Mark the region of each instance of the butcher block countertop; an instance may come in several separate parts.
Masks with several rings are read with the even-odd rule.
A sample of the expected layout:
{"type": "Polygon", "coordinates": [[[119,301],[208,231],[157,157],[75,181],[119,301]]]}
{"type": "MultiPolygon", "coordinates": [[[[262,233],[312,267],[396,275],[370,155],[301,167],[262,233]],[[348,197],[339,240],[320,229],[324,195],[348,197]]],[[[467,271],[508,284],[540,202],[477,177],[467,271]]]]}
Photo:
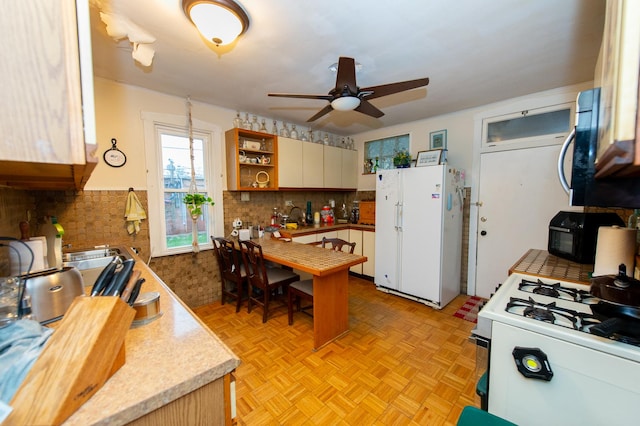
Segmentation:
{"type": "Polygon", "coordinates": [[[593,265],[587,264],[581,264],[557,257],[544,250],[534,249],[529,249],[509,270],[509,274],[516,272],[531,275],[573,282],[588,285],[590,284],[590,275],[593,271],[593,265]]]}
{"type": "Polygon", "coordinates": [[[104,386],[62,424],[67,425],[123,425],[154,411],[214,382],[233,371],[240,363],[239,358],[189,310],[141,259],[131,252],[136,261],[134,270],[140,270],[145,281],[140,292],[159,292],[161,316],[152,322],[128,330],[125,342],[126,362],[104,385],[104,386]]]}

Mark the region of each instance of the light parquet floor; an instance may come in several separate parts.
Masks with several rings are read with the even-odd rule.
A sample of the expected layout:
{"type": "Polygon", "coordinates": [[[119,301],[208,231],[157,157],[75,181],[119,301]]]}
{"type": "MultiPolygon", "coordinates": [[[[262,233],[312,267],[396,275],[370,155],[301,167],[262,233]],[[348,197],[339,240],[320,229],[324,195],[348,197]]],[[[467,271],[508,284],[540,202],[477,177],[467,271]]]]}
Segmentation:
{"type": "Polygon", "coordinates": [[[346,335],[314,352],[312,348],[312,318],[302,313],[294,314],[294,325],[288,327],[286,307],[275,310],[266,324],[261,324],[262,313],[260,307],[247,314],[246,303],[237,315],[234,304],[222,305],[218,302],[195,309],[196,313],[242,361],[236,372],[237,420],[240,425],[454,425],[464,406],[481,404],[475,393],[476,376],[475,365],[476,356],[475,345],[468,340],[473,323],[454,317],[453,313],[465,302],[467,296],[461,295],[440,311],[418,303],[378,291],[370,281],[349,277],[349,305],[350,331],[346,335]]]}

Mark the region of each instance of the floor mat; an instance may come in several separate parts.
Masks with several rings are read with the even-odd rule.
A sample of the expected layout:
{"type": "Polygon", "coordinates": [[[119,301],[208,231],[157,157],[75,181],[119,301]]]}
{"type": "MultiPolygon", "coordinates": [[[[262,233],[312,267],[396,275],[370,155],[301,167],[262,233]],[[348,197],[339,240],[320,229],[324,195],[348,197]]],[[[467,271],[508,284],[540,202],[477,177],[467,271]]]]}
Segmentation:
{"type": "Polygon", "coordinates": [[[453,315],[456,317],[472,322],[477,322],[477,315],[480,305],[485,299],[475,296],[470,296],[465,302],[453,315]]]}

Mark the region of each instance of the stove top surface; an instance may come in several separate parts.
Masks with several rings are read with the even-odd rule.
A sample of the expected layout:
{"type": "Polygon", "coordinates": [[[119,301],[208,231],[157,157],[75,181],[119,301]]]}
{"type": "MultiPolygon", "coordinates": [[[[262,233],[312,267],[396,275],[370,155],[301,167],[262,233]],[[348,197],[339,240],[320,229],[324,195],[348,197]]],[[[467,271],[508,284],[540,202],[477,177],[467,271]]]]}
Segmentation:
{"type": "Polygon", "coordinates": [[[601,301],[589,293],[588,287],[580,284],[514,273],[508,277],[486,304],[481,309],[478,316],[478,325],[474,334],[490,339],[491,321],[497,321],[584,346],[640,362],[640,330],[627,332],[623,335],[615,334],[603,334],[600,320],[593,315],[591,305],[601,301]]]}

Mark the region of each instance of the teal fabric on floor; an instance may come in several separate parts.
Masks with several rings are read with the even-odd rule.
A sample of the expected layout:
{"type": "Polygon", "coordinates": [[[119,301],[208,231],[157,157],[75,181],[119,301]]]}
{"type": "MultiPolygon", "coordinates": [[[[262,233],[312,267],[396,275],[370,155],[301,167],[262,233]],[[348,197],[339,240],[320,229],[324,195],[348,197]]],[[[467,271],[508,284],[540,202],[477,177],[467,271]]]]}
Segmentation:
{"type": "Polygon", "coordinates": [[[463,410],[457,422],[457,426],[516,426],[515,424],[475,407],[470,406],[466,406],[463,410]]]}

